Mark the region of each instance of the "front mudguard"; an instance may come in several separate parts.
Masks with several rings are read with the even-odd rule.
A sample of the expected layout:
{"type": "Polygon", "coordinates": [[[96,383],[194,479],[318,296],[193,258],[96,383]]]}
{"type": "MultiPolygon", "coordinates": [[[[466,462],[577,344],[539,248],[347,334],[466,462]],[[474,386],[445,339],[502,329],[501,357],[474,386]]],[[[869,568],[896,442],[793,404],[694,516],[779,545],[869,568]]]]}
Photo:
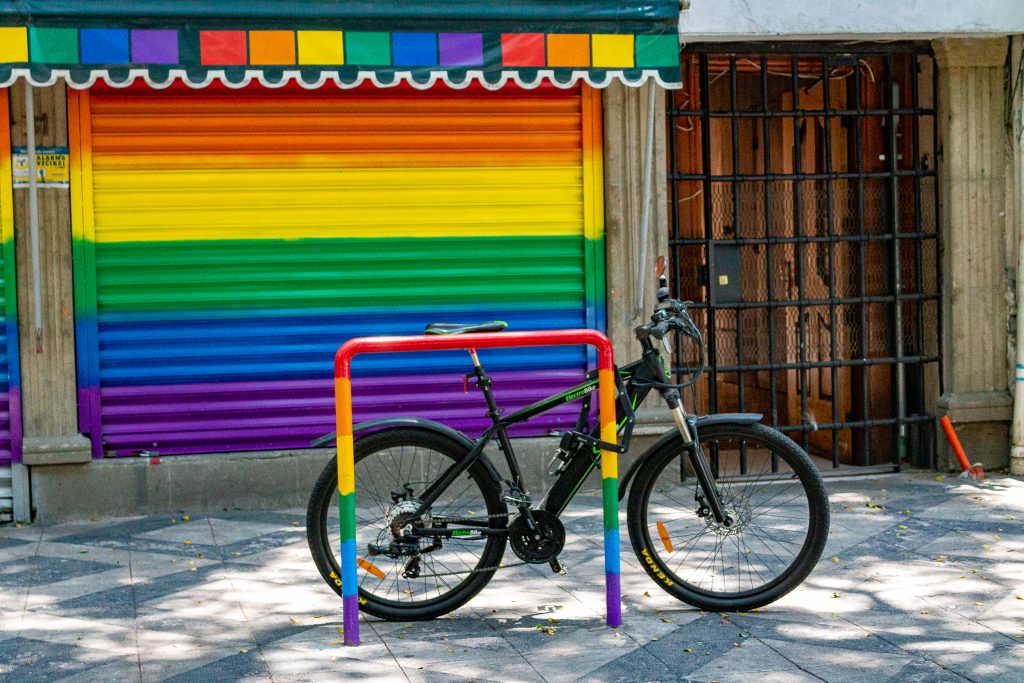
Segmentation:
{"type": "MultiPolygon", "coordinates": [[[[389,429],[418,429],[438,433],[451,439],[464,446],[467,450],[471,450],[475,445],[473,441],[463,433],[439,422],[420,418],[408,417],[397,417],[372,420],[359,423],[353,426],[354,440],[363,435],[389,429]]],[[[500,486],[502,481],[496,469],[487,457],[481,452],[479,459],[491,479],[500,486]]],[[[336,443],[336,432],[331,432],[311,442],[311,447],[326,447],[336,443]]]]}
{"type": "MultiPolygon", "coordinates": [[[[624,498],[628,489],[630,482],[635,475],[653,455],[670,441],[682,439],[678,429],[671,429],[660,437],[656,442],[637,458],[633,462],[619,481],[618,497],[620,501],[624,498]]],[[[695,424],[697,435],[705,427],[718,424],[750,424],[760,422],[763,418],[763,414],[745,413],[723,413],[696,417],[695,424]]]]}

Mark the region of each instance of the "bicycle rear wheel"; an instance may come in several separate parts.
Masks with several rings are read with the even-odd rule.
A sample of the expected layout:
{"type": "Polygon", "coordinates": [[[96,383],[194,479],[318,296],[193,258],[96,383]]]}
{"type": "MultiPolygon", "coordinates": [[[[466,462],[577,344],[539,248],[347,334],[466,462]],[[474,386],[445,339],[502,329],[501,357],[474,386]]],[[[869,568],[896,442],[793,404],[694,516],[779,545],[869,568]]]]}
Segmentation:
{"type": "MultiPolygon", "coordinates": [[[[507,527],[507,511],[497,487],[478,460],[449,487],[421,518],[412,518],[410,513],[418,507],[418,496],[451,465],[466,455],[467,448],[442,434],[416,429],[388,429],[357,439],[354,445],[356,493],[356,528],[360,610],[387,620],[428,620],[452,611],[474,597],[492,577],[504,553],[507,534],[481,534],[478,522],[493,530],[507,527]],[[412,543],[401,539],[409,527],[452,528],[466,534],[447,538],[422,538],[412,543]]],[[[336,457],[326,464],[314,488],[307,511],[307,537],[313,558],[324,580],[341,596],[340,545],[336,457]]]]}
{"type": "Polygon", "coordinates": [[[703,451],[711,466],[725,511],[732,519],[731,525],[720,524],[696,499],[702,493],[680,438],[663,446],[652,457],[631,488],[627,508],[629,534],[635,552],[645,570],[666,591],[685,602],[703,609],[722,611],[748,610],[773,602],[795,588],[807,577],[822,553],[828,534],[829,508],[821,477],[809,456],[785,435],[762,424],[716,424],[701,429],[699,437],[703,451]]]}

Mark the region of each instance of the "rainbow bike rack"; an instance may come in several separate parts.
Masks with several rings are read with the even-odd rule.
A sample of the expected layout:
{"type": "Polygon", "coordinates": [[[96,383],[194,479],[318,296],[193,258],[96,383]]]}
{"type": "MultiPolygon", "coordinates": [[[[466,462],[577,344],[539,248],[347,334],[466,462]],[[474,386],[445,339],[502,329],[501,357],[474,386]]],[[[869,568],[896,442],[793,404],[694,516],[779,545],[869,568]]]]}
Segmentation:
{"type": "MultiPolygon", "coordinates": [[[[355,491],[351,381],[351,359],[357,355],[368,353],[391,353],[413,351],[456,350],[567,345],[588,345],[597,348],[598,358],[600,439],[608,444],[616,445],[615,386],[613,350],[609,339],[598,331],[586,329],[533,332],[476,333],[447,336],[393,336],[356,338],[345,343],[336,352],[334,366],[337,432],[337,451],[344,641],[348,645],[359,645],[358,592],[355,513],[355,491]]],[[[602,485],[606,595],[606,624],[616,628],[621,624],[620,549],[618,514],[618,459],[616,451],[602,450],[602,485]]]]}

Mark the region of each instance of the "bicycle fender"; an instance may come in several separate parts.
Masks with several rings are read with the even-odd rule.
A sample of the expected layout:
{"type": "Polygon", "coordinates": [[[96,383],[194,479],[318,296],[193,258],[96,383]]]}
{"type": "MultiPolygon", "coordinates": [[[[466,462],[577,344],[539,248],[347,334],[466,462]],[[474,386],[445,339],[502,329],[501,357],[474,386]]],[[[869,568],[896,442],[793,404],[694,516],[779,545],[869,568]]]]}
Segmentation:
{"type": "MultiPolygon", "coordinates": [[[[625,496],[632,478],[653,454],[668,443],[682,438],[677,429],[671,429],[664,434],[652,445],[638,457],[634,461],[620,479],[619,484],[618,498],[621,502],[625,496]]],[[[696,417],[696,426],[698,434],[703,427],[719,424],[737,423],[742,424],[758,423],[763,419],[763,415],[754,413],[722,413],[696,417]]]]}
{"type": "MultiPolygon", "coordinates": [[[[411,417],[395,417],[371,420],[359,423],[353,426],[354,439],[366,433],[399,428],[413,428],[436,432],[448,437],[464,446],[469,450],[474,447],[474,442],[463,433],[442,423],[427,419],[411,417]]],[[[496,482],[500,484],[502,480],[494,466],[487,457],[481,454],[480,460],[491,478],[496,482]]],[[[310,444],[314,447],[321,447],[329,445],[336,440],[336,433],[332,432],[317,439],[310,444]]]]}

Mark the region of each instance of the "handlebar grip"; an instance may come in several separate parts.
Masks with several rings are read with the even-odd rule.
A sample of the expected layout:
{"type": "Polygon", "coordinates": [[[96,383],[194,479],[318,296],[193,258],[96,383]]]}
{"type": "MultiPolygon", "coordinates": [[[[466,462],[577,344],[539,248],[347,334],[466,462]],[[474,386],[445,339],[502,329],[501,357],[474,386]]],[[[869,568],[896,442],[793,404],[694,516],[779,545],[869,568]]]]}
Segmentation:
{"type": "Polygon", "coordinates": [[[671,320],[665,320],[658,323],[651,328],[651,336],[658,340],[662,340],[669,331],[671,326],[671,320]]]}

